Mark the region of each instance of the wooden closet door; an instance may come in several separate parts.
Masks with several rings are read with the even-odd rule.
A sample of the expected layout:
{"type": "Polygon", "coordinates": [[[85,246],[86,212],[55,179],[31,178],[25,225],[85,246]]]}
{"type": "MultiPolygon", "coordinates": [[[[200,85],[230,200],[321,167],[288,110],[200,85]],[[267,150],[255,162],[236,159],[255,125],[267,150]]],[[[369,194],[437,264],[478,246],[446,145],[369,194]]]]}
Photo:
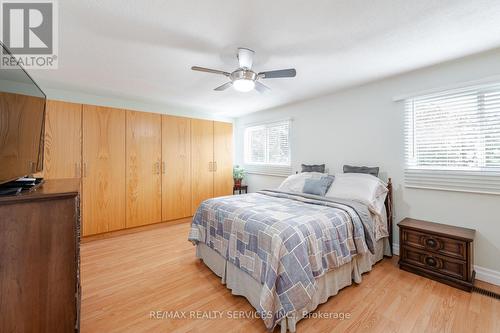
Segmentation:
{"type": "MultiPolygon", "coordinates": [[[[35,171],[34,167],[41,161],[35,159],[39,154],[39,142],[33,139],[37,136],[25,135],[27,132],[35,134],[40,134],[39,121],[33,121],[33,117],[39,117],[39,111],[45,107],[45,100],[41,98],[32,96],[4,92],[0,92],[0,162],[0,173],[3,180],[9,180],[15,178],[19,178],[19,165],[23,165],[23,171],[29,173],[35,171]]],[[[43,173],[38,173],[36,177],[43,177],[43,173]]]]}
{"type": "Polygon", "coordinates": [[[44,166],[43,177],[47,179],[70,178],[77,178],[81,177],[81,160],[82,148],[81,144],[82,136],[81,131],[82,105],[71,103],[58,101],[48,100],[46,106],[45,138],[44,155],[44,166]]]}
{"type": "Polygon", "coordinates": [[[83,232],[84,236],[121,229],[125,229],[125,204],[126,200],[125,193],[126,186],[125,181],[125,163],[126,159],[125,140],[126,113],[124,110],[94,106],[83,105],[83,185],[82,198],[83,232]]]}
{"type": "Polygon", "coordinates": [[[214,170],[214,197],[232,195],[234,182],[233,179],[233,163],[232,159],[233,153],[233,131],[231,123],[219,122],[214,122],[214,163],[215,161],[214,170]]]}
{"type": "Polygon", "coordinates": [[[126,194],[127,198],[126,203],[126,227],[132,227],[160,222],[162,218],[161,213],[161,115],[142,112],[127,111],[126,156],[126,172],[127,183],[126,194]]]}
{"type": "Polygon", "coordinates": [[[162,217],[163,221],[178,219],[191,216],[191,120],[188,118],[169,116],[162,116],[162,217]]]}
{"type": "Polygon", "coordinates": [[[191,119],[191,142],[192,164],[192,213],[195,213],[200,203],[205,200],[213,197],[213,174],[212,170],[213,158],[213,121],[202,120],[198,119],[191,119]]]}

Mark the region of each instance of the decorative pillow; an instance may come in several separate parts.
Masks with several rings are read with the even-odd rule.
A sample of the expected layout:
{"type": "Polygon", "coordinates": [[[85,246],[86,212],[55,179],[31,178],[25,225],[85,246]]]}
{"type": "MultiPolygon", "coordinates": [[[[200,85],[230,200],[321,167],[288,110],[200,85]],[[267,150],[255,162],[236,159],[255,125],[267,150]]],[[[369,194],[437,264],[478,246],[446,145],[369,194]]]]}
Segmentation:
{"type": "Polygon", "coordinates": [[[326,197],[330,197],[356,201],[367,205],[370,211],[375,214],[381,214],[383,210],[385,199],[388,191],[385,183],[378,178],[368,174],[356,173],[335,174],[335,180],[326,194],[326,197]]]}
{"type": "Polygon", "coordinates": [[[288,177],[281,184],[278,189],[282,191],[289,192],[302,192],[306,179],[319,179],[325,176],[323,173],[313,172],[305,172],[303,173],[295,174],[288,177]]]}
{"type": "Polygon", "coordinates": [[[325,164],[317,165],[311,165],[301,164],[302,171],[300,172],[315,172],[324,173],[325,171],[325,164]]]}
{"type": "Polygon", "coordinates": [[[379,167],[368,167],[364,166],[360,167],[356,166],[344,165],[343,168],[343,172],[346,173],[361,173],[373,175],[373,176],[378,177],[379,171],[379,167]]]}
{"type": "Polygon", "coordinates": [[[303,189],[303,193],[311,194],[321,196],[325,196],[326,193],[330,187],[334,180],[334,176],[332,176],[328,175],[319,179],[315,179],[311,178],[305,180],[304,186],[303,189]]]}

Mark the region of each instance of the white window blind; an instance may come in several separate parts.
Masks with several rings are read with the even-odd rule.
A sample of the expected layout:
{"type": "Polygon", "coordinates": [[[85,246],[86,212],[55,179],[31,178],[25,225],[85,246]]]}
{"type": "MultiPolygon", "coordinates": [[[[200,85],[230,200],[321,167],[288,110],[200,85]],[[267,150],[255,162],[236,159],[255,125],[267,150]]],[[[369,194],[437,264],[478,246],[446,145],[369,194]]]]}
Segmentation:
{"type": "Polygon", "coordinates": [[[289,139],[290,125],[290,120],[282,121],[251,126],[245,129],[245,162],[248,173],[258,173],[280,175],[289,175],[291,172],[291,164],[289,139]]]}
{"type": "Polygon", "coordinates": [[[500,84],[490,84],[407,99],[405,103],[406,116],[405,127],[406,164],[405,179],[406,186],[462,191],[500,194],[500,84]]]}

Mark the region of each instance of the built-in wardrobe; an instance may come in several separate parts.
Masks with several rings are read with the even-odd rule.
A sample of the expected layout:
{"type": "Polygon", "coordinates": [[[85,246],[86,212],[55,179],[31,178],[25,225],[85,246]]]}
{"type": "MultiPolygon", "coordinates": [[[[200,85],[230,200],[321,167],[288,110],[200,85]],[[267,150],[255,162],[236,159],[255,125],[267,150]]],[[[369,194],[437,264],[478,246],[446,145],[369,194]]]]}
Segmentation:
{"type": "Polygon", "coordinates": [[[47,106],[45,132],[44,166],[43,177],[47,179],[81,178],[82,233],[86,236],[166,221],[171,221],[192,216],[201,202],[209,198],[232,194],[233,183],[232,174],[232,123],[221,122],[88,105],[49,100],[47,106]]]}

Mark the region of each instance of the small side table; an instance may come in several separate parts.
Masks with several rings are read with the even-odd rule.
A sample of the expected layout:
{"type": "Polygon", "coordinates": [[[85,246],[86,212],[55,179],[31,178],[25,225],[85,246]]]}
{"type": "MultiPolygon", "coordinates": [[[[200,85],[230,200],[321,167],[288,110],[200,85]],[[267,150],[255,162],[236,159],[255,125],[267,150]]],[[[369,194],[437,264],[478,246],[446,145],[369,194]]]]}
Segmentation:
{"type": "Polygon", "coordinates": [[[248,190],[248,186],[246,185],[241,185],[239,186],[234,186],[233,189],[233,194],[237,194],[234,192],[238,192],[238,194],[242,194],[242,192],[243,190],[245,194],[249,192],[247,192],[248,190]]]}
{"type": "Polygon", "coordinates": [[[473,243],[475,236],[475,230],[408,218],[406,218],[398,224],[400,232],[400,256],[399,265],[401,269],[415,273],[470,292],[474,285],[475,274],[473,262],[473,243]]]}

